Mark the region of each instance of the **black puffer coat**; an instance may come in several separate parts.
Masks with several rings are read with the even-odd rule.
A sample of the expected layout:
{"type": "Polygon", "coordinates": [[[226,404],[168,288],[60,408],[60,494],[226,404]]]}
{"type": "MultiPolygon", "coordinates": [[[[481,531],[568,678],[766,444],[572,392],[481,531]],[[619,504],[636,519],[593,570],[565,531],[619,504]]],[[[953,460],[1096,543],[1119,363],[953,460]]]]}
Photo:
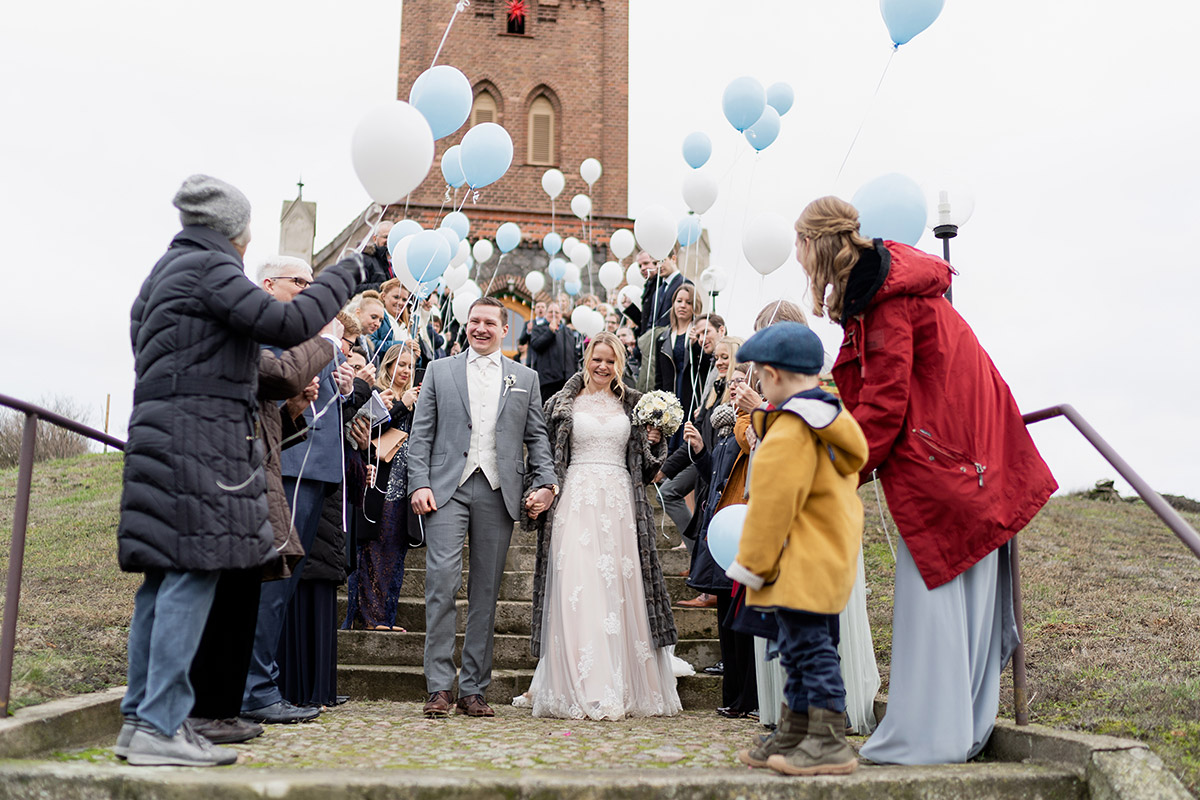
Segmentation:
{"type": "Polygon", "coordinates": [[[278,302],[247,279],[238,254],[226,237],[206,227],[187,226],[179,233],[144,283],[131,311],[131,330],[137,382],[126,447],[118,542],[119,565],[128,572],[158,569],[197,571],[258,568],[276,558],[267,504],[263,446],[257,422],[257,385],[259,342],[288,348],[313,337],[346,301],[361,269],[356,259],[325,269],[315,283],[289,303],[278,302]]]}

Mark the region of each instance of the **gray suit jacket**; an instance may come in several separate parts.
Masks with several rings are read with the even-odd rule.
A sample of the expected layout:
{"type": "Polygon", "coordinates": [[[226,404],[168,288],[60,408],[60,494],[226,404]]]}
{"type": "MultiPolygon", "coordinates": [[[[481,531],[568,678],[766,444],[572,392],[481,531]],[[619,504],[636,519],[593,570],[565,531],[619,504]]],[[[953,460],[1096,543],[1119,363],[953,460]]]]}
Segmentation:
{"type": "MultiPolygon", "coordinates": [[[[410,433],[408,460],[410,494],[421,488],[431,488],[438,508],[445,507],[456,490],[469,453],[472,424],[466,370],[468,352],[433,361],[426,370],[410,433]]],[[[538,377],[535,371],[508,358],[502,358],[502,381],[496,428],[496,447],[502,495],[508,512],[514,521],[520,518],[526,462],[525,447],[528,451],[528,469],[533,471],[531,486],[546,486],[557,483],[543,413],[538,377]]]]}

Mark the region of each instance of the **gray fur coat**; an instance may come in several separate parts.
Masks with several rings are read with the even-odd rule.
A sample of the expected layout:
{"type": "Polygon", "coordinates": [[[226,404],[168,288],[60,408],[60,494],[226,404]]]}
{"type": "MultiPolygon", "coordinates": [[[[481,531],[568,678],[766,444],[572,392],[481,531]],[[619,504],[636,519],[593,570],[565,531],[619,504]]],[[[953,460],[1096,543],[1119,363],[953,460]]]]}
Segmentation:
{"type": "MultiPolygon", "coordinates": [[[[646,486],[658,471],[666,455],[666,440],[652,446],[647,440],[647,428],[634,424],[627,447],[626,460],[631,477],[637,529],[637,541],[651,633],[656,647],[663,647],[677,643],[677,634],[669,595],[657,554],[653,513],[647,497],[646,486]]],[[[544,410],[558,484],[563,486],[571,457],[570,444],[573,427],[573,403],[583,388],[582,372],[571,377],[561,390],[546,401],[544,410]]],[[[535,520],[522,516],[524,529],[538,529],[532,608],[531,651],[535,657],[540,657],[547,568],[555,504],[535,520]]],[[[632,421],[633,410],[642,394],[637,391],[626,389],[623,400],[624,410],[632,421]]]]}

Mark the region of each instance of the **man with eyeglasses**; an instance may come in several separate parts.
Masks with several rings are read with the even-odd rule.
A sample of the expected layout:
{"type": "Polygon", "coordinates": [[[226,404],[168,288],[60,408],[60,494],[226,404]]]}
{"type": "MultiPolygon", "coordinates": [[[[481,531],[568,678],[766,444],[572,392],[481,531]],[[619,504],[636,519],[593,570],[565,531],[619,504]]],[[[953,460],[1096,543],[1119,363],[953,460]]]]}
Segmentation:
{"type": "Polygon", "coordinates": [[[261,287],[278,300],[289,302],[312,283],[313,273],[307,263],[297,258],[280,256],[266,260],[258,269],[258,281],[261,287]]]}

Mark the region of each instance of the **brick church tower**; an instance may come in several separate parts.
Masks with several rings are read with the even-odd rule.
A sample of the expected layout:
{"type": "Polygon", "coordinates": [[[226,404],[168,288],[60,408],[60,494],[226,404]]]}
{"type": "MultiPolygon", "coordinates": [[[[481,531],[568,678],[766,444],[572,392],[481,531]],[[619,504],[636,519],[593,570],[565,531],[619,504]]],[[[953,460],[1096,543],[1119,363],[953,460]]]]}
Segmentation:
{"type": "MultiPolygon", "coordinates": [[[[509,328],[515,338],[529,317],[533,300],[523,280],[531,269],[545,270],[549,260],[540,243],[550,230],[590,243],[595,261],[583,277],[583,293],[606,294],[594,274],[611,255],[606,246],[614,228],[633,228],[628,211],[628,0],[473,0],[457,15],[436,62],[460,69],[472,84],[474,98],[470,119],[459,131],[438,141],[431,173],[405,203],[389,207],[386,218],[395,221],[408,217],[431,229],[459,202],[471,222],[470,240],[493,239],[498,225],[512,221],[522,228],[522,245],[498,262],[499,251],[472,276],[516,313],[509,328]],[[441,156],[451,145],[458,144],[471,126],[487,121],[503,125],[514,142],[513,164],[500,180],[464,197],[469,188],[448,189],[440,170],[441,156]],[[571,197],[590,193],[578,170],[586,158],[598,159],[604,172],[591,189],[592,213],[589,227],[570,212],[571,197]],[[553,205],[541,185],[543,173],[553,167],[563,172],[566,186],[553,205]]],[[[431,65],[455,5],[451,0],[403,0],[397,97],[405,101],[416,78],[431,65]]],[[[362,215],[314,258],[316,270],[335,260],[345,245],[354,246],[368,231],[362,215]]],[[[515,343],[506,342],[504,350],[515,352],[515,343]]]]}

